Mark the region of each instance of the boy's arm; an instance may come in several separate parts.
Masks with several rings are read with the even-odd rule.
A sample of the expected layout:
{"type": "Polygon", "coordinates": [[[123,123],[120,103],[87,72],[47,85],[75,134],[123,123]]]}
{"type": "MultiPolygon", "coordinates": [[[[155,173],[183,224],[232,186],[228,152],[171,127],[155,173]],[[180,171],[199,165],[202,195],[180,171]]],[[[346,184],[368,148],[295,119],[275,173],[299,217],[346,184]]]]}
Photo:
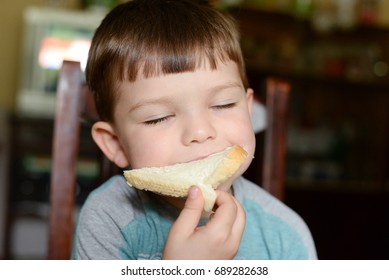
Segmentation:
{"type": "Polygon", "coordinates": [[[202,214],[204,201],[200,191],[198,187],[191,187],[185,206],[180,215],[170,230],[163,253],[163,259],[232,259],[237,253],[244,229],[245,223],[245,213],[242,207],[231,194],[223,191],[217,191],[217,197],[216,201],[217,209],[212,217],[205,226],[197,227],[202,214]]]}

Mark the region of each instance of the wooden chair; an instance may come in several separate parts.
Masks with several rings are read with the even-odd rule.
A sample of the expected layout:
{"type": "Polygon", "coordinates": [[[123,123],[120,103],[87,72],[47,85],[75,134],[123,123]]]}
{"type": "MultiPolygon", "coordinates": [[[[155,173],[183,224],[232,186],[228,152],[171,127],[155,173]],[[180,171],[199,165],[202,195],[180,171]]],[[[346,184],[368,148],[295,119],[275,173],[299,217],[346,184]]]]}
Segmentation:
{"type": "Polygon", "coordinates": [[[76,183],[76,167],[79,141],[80,125],[80,118],[83,100],[82,91],[82,75],[79,62],[75,62],[65,61],[60,72],[59,76],[57,92],[56,111],[54,127],[52,158],[52,170],[51,175],[50,198],[49,231],[49,246],[48,259],[69,259],[71,250],[72,236],[74,229],[74,218],[76,183]]]}
{"type": "MultiPolygon", "coordinates": [[[[54,130],[50,195],[49,238],[49,244],[48,259],[70,259],[72,240],[74,229],[74,219],[76,180],[76,168],[80,129],[80,117],[82,113],[91,109],[87,91],[82,91],[82,74],[78,62],[65,61],[60,72],[58,84],[56,113],[54,130]]],[[[262,174],[262,184],[258,183],[278,198],[283,199],[284,191],[285,148],[286,134],[286,113],[289,89],[289,84],[276,79],[268,79],[266,92],[267,125],[264,143],[263,171],[254,170],[262,174]]],[[[108,178],[112,172],[111,165],[104,162],[102,178],[108,178]]],[[[251,168],[257,168],[255,162],[251,168]]]]}
{"type": "Polygon", "coordinates": [[[256,132],[256,141],[257,146],[252,163],[243,176],[256,183],[283,202],[285,195],[285,188],[284,184],[285,178],[286,150],[287,122],[287,115],[288,103],[290,91],[290,87],[289,83],[281,79],[270,77],[265,80],[264,93],[259,95],[264,99],[260,101],[265,107],[265,125],[260,124],[261,130],[256,132]]]}
{"type": "Polygon", "coordinates": [[[265,136],[263,153],[262,172],[262,181],[261,186],[280,200],[284,200],[285,194],[285,175],[286,153],[287,127],[287,113],[290,90],[290,85],[285,81],[273,78],[268,78],[266,82],[266,108],[267,126],[265,132],[265,136]]]}
{"type": "MultiPolygon", "coordinates": [[[[52,155],[52,166],[50,190],[49,238],[48,255],[48,259],[69,259],[71,251],[72,237],[74,230],[74,218],[76,191],[76,181],[77,173],[76,169],[80,138],[81,121],[94,121],[97,117],[92,97],[83,82],[82,74],[79,62],[65,61],[64,62],[59,75],[57,91],[56,110],[54,129],[52,155]]],[[[119,171],[101,154],[100,167],[100,181],[102,182],[108,179],[114,173],[119,171]]]]}

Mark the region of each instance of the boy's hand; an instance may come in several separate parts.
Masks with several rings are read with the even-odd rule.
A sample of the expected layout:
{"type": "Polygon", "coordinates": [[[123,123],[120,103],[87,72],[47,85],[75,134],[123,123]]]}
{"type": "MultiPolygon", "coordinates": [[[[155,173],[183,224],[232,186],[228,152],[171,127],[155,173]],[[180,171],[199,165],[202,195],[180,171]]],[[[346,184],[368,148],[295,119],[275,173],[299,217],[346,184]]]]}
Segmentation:
{"type": "Polygon", "coordinates": [[[163,259],[232,259],[237,253],[244,229],[245,223],[245,212],[241,206],[232,195],[226,192],[216,190],[217,194],[216,204],[217,208],[209,222],[205,226],[197,227],[202,214],[204,201],[199,187],[192,187],[189,192],[185,205],[178,218],[171,228],[163,253],[163,259]]]}

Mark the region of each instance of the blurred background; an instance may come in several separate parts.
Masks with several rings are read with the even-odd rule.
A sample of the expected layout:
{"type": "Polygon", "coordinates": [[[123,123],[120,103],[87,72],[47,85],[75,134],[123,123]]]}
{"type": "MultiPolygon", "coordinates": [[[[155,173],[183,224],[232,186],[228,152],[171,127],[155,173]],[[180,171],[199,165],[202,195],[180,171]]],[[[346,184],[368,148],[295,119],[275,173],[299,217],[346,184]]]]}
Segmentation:
{"type": "MultiPolygon", "coordinates": [[[[249,81],[260,96],[266,76],[277,76],[291,82],[292,90],[289,107],[285,202],[304,218],[312,232],[320,259],[389,259],[389,0],[221,0],[212,2],[223,10],[231,12],[239,21],[242,34],[242,45],[247,62],[249,81]]],[[[84,68],[90,41],[95,29],[108,10],[123,1],[111,0],[51,0],[20,0],[3,2],[0,12],[1,43],[0,48],[0,90],[0,259],[45,259],[47,246],[48,190],[51,165],[50,157],[56,84],[59,66],[64,58],[78,60],[84,68]]],[[[83,129],[78,170],[77,203],[81,205],[90,191],[97,186],[100,154],[90,137],[88,129],[83,129]]]]}

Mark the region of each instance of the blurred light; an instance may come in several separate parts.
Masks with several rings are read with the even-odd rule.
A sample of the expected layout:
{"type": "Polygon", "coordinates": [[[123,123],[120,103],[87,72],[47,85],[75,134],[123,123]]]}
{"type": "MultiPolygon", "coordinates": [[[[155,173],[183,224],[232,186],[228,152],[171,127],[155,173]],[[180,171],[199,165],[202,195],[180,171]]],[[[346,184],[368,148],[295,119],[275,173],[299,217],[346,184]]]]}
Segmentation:
{"type": "Polygon", "coordinates": [[[41,44],[39,55],[39,63],[43,68],[57,70],[61,67],[63,60],[80,61],[82,70],[86,69],[85,68],[89,49],[91,44],[90,40],[83,39],[65,40],[57,38],[50,37],[44,39],[41,44]]]}
{"type": "Polygon", "coordinates": [[[374,67],[373,70],[375,75],[379,77],[383,77],[387,75],[389,71],[389,65],[385,62],[381,61],[374,63],[374,67]]]}

